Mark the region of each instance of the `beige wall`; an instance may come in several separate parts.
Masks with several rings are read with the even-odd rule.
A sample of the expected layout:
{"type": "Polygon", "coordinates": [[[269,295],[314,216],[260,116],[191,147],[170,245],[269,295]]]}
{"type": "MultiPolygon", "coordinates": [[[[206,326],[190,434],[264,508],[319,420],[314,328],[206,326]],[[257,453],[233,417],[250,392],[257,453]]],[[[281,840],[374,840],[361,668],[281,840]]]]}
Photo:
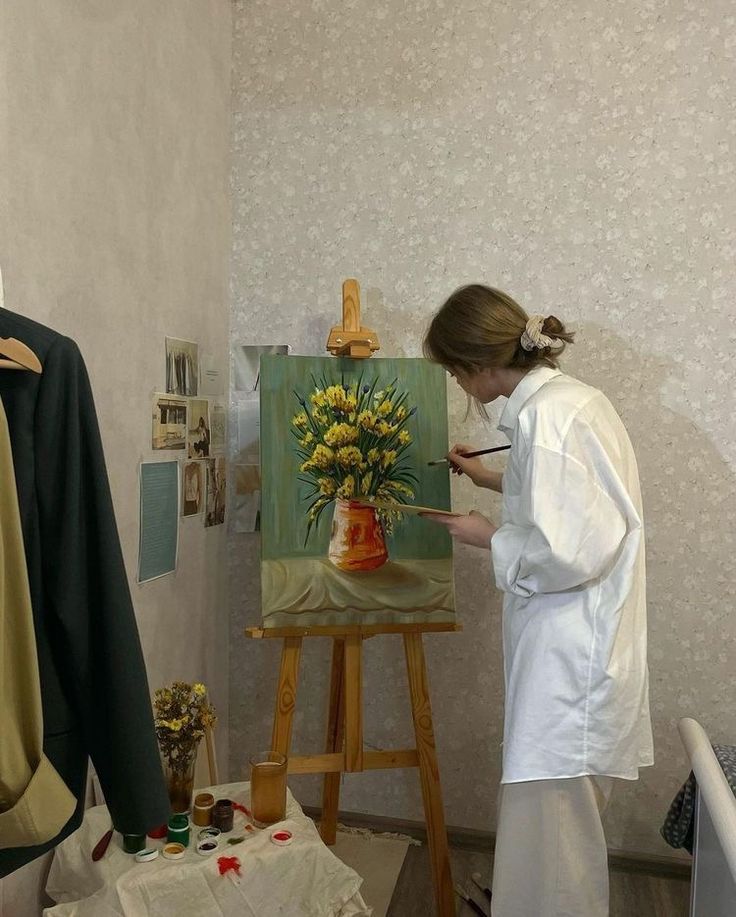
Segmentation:
{"type": "MultiPolygon", "coordinates": [[[[238,0],[234,44],[235,128],[233,340],[288,340],[299,353],[319,353],[339,312],[341,279],[356,275],[363,284],[366,323],[380,331],[384,355],[417,355],[425,322],[447,294],[460,283],[481,280],[506,288],[532,311],[556,312],[580,332],[566,369],[606,391],[625,419],[639,456],[648,523],[651,689],[657,762],[637,783],[618,787],[607,825],[610,846],[668,854],[657,830],[672,796],[688,770],[675,729],[678,716],[698,716],[716,741],[736,741],[734,575],[734,297],[736,293],[736,110],[728,82],[735,72],[736,22],[729,0],[622,3],[542,0],[435,3],[238,0]]],[[[465,629],[461,635],[428,637],[427,646],[448,822],[480,830],[493,827],[502,725],[500,599],[490,584],[487,560],[470,548],[457,554],[458,607],[465,629]]],[[[248,751],[269,741],[278,647],[242,640],[242,625],[259,621],[257,536],[232,537],[231,762],[240,773],[248,751]]],[[[366,740],[374,746],[404,746],[411,737],[403,659],[397,639],[370,640],[366,668],[366,740]]],[[[410,771],[351,776],[343,781],[343,808],[407,818],[422,817],[417,775],[410,771]]],[[[295,750],[322,750],[328,647],[308,640],[295,727],[295,750]]],[[[450,406],[452,437],[482,444],[502,441],[500,433],[463,420],[465,400],[454,390],[450,406]]],[[[498,514],[498,500],[461,483],[455,491],[456,506],[498,514]]],[[[294,789],[304,803],[319,804],[318,786],[312,778],[295,778],[294,789]]]]}
{"type": "MultiPolygon", "coordinates": [[[[0,28],[0,57],[6,62],[0,112],[2,204],[0,215],[0,265],[4,271],[6,306],[70,335],[79,343],[91,374],[126,562],[152,689],[174,678],[201,679],[208,684],[224,725],[217,738],[223,771],[227,754],[227,620],[223,527],[205,530],[199,518],[182,521],[178,572],[144,587],[135,586],[138,528],[138,462],[151,458],[151,392],[164,386],[164,335],[191,339],[226,363],[228,327],[229,199],[229,109],[231,10],[228,0],[2,0],[0,28]]],[[[19,917],[37,913],[34,895],[42,864],[33,864],[4,881],[0,889],[0,909],[19,917]]]]}

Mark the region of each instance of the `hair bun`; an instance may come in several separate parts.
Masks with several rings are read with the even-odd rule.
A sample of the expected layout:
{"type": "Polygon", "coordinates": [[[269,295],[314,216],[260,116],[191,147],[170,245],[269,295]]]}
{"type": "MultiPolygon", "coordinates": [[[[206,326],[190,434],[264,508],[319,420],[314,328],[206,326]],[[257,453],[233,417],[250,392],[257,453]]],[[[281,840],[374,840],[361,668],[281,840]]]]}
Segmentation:
{"type": "Polygon", "coordinates": [[[541,332],[549,337],[557,339],[566,343],[572,343],[574,339],[574,333],[567,331],[563,323],[555,315],[548,315],[543,321],[541,332]]]}

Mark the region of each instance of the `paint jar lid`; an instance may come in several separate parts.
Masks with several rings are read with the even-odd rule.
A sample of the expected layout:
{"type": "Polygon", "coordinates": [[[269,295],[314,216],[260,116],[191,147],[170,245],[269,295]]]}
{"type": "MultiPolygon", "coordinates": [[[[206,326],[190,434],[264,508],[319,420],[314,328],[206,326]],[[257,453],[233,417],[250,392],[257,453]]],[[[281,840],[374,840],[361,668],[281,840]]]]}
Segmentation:
{"type": "Polygon", "coordinates": [[[232,801],[226,798],[222,798],[217,800],[215,804],[215,808],[220,809],[232,809],[232,801]]]}
{"type": "Polygon", "coordinates": [[[210,839],[214,839],[218,838],[221,834],[221,829],[214,827],[205,827],[198,832],[198,838],[201,840],[210,839]]]}
{"type": "Polygon", "coordinates": [[[169,829],[178,830],[182,830],[189,827],[189,820],[187,814],[174,814],[169,819],[168,825],[169,829]]]}
{"type": "Polygon", "coordinates": [[[147,848],[136,853],[135,858],[137,862],[148,862],[154,860],[158,857],[159,853],[158,849],[152,848],[147,848]]]}
{"type": "Polygon", "coordinates": [[[293,836],[291,832],[285,829],[277,829],[272,832],[270,838],[273,843],[279,846],[285,846],[291,844],[293,839],[293,836]]]}
{"type": "Polygon", "coordinates": [[[197,795],[194,800],[194,806],[197,808],[211,808],[215,803],[213,794],[209,793],[203,793],[197,795]]]}
{"type": "Polygon", "coordinates": [[[173,842],[165,845],[162,852],[163,857],[168,859],[177,860],[184,857],[186,849],[181,843],[173,842]]]}

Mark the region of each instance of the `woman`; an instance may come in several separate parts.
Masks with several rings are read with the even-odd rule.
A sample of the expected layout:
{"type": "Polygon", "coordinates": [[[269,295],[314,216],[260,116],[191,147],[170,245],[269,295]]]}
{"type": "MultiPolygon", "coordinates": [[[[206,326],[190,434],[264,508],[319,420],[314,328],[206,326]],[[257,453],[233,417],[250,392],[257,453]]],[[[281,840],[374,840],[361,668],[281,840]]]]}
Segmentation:
{"type": "Polygon", "coordinates": [[[624,426],[605,395],[559,371],[556,361],[573,337],[554,316],[527,315],[511,297],[498,290],[474,284],[455,291],[434,317],[424,341],[425,356],[446,368],[480,407],[506,397],[498,428],[512,441],[504,475],[486,469],[481,460],[462,457],[471,447],[457,444],[447,456],[455,472],[467,474],[476,485],[503,492],[503,518],[498,526],[482,515],[426,517],[445,526],[458,541],[489,550],[494,581],[503,594],[503,643],[506,693],[502,776],[493,877],[493,916],[500,917],[603,917],[608,914],[607,854],[601,819],[615,778],[637,780],[638,768],[654,763],[648,701],[644,544],[637,463],[624,426]]]}

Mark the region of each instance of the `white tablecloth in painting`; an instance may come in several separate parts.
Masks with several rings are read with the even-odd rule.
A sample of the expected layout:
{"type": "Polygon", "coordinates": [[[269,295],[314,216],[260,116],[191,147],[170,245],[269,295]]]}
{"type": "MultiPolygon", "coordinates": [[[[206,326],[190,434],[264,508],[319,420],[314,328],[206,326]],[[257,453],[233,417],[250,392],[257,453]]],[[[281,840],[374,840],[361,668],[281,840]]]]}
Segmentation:
{"type": "Polygon", "coordinates": [[[452,558],[390,561],[376,570],[367,572],[344,572],[324,558],[289,558],[282,560],[266,559],[262,561],[262,590],[261,601],[264,627],[340,625],[344,623],[380,624],[393,623],[454,623],[454,590],[452,558]]]}
{"type": "MultiPolygon", "coordinates": [[[[182,860],[172,861],[160,857],[148,863],[136,863],[134,856],[124,853],[120,835],[115,833],[105,856],[95,864],[90,857],[94,847],[110,826],[110,817],[105,805],[88,809],[79,830],[57,846],[45,890],[57,904],[44,910],[44,917],[238,917],[367,917],[373,912],[363,900],[359,890],[362,880],[359,875],[336,858],[321,840],[314,825],[289,792],[285,822],[278,823],[294,834],[293,844],[281,848],[270,841],[270,830],[261,831],[236,845],[227,845],[227,837],[244,835],[244,816],[236,812],[234,831],[221,837],[220,848],[207,858],[198,854],[192,842],[182,860]],[[239,885],[219,875],[217,860],[221,855],[238,857],[242,866],[239,885]]],[[[236,783],[198,790],[249,805],[249,783],[236,783]]],[[[165,842],[148,839],[147,847],[162,847],[165,842]]],[[[194,842],[198,829],[192,826],[194,842]]]]}

